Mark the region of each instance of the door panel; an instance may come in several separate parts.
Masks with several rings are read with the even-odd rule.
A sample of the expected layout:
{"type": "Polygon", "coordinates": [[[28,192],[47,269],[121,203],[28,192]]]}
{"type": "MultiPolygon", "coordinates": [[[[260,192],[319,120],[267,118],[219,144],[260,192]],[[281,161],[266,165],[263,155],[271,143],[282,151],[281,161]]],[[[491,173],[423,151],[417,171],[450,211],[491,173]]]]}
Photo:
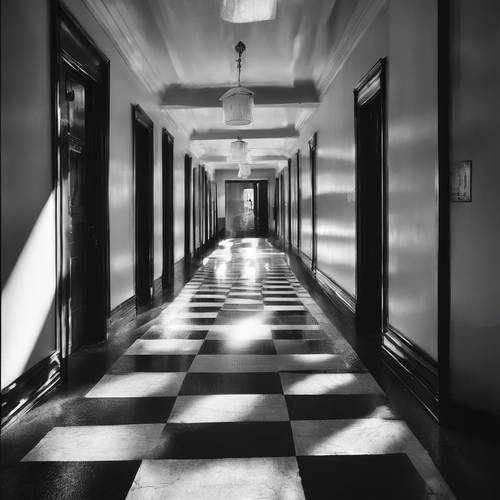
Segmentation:
{"type": "Polygon", "coordinates": [[[356,105],[357,139],[357,250],[356,317],[357,327],[360,332],[378,335],[382,333],[384,317],[384,274],[385,270],[384,257],[384,182],[383,159],[383,103],[380,87],[367,98],[362,87],[359,92],[359,99],[356,105]]]}
{"type": "Polygon", "coordinates": [[[133,112],[135,191],[135,230],[136,242],[135,247],[136,251],[135,262],[135,282],[136,302],[137,306],[150,306],[153,296],[153,184],[153,125],[151,121],[139,106],[133,106],[133,112]]]}
{"type": "Polygon", "coordinates": [[[87,133],[87,120],[90,110],[86,104],[87,96],[91,91],[91,85],[84,76],[80,75],[68,66],[65,66],[65,99],[61,111],[63,120],[66,124],[66,132],[64,138],[64,149],[67,153],[63,160],[67,174],[68,233],[67,237],[69,254],[69,287],[70,336],[69,341],[70,353],[87,342],[86,334],[90,325],[90,312],[88,307],[89,285],[87,278],[89,274],[89,260],[94,256],[88,254],[88,244],[89,230],[91,226],[87,183],[89,175],[87,133]]]}

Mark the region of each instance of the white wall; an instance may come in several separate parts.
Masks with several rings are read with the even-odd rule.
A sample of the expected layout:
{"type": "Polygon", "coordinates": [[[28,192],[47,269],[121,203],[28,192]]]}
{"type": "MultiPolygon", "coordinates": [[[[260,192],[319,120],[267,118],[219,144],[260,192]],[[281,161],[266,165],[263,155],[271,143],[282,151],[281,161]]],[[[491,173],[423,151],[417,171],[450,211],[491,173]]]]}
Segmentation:
{"type": "Polygon", "coordinates": [[[1,5],[1,161],[2,207],[1,220],[2,250],[1,255],[2,282],[1,359],[2,388],[8,385],[26,370],[49,355],[55,348],[55,327],[54,304],[55,282],[55,204],[52,192],[50,75],[49,2],[27,0],[2,0],[1,5]]]}
{"type": "Polygon", "coordinates": [[[437,2],[433,0],[399,0],[390,2],[389,13],[388,108],[388,274],[388,322],[430,356],[437,361],[437,247],[438,221],[436,184],[438,163],[437,110],[437,2]]]}
{"type": "MultiPolygon", "coordinates": [[[[301,131],[299,146],[302,154],[302,165],[306,171],[305,175],[309,175],[309,151],[308,140],[318,131],[317,168],[317,246],[318,268],[352,295],[356,294],[355,285],[356,245],[355,232],[355,147],[353,89],[366,72],[381,58],[387,56],[388,44],[387,40],[388,26],[387,14],[384,10],[380,14],[366,33],[329,88],[319,108],[305,124],[301,131]]],[[[302,210],[307,219],[302,222],[302,237],[304,249],[309,250],[311,245],[310,237],[307,233],[310,229],[307,186],[302,182],[302,210]]],[[[292,201],[294,200],[296,160],[292,157],[292,201]]],[[[292,218],[296,209],[292,202],[292,218]]]]}
{"type": "Polygon", "coordinates": [[[452,115],[451,128],[451,161],[472,160],[472,203],[451,203],[451,341],[450,350],[452,399],[469,407],[500,414],[500,228],[498,221],[500,210],[500,105],[499,80],[500,40],[499,31],[500,5],[497,0],[460,0],[452,3],[451,46],[452,115]]]}
{"type": "MultiPolygon", "coordinates": [[[[52,193],[50,57],[50,0],[2,0],[2,174],[2,388],[11,383],[33,365],[51,354],[56,346],[54,306],[55,280],[55,205],[52,193]]],[[[161,111],[155,98],[148,94],[97,22],[80,0],[65,0],[64,4],[110,61],[110,161],[109,168],[111,308],[115,307],[134,294],[134,215],[131,104],[139,104],[155,123],[154,194],[155,206],[154,243],[155,247],[154,276],[159,277],[162,272],[161,128],[165,125],[174,138],[174,258],[176,262],[184,256],[184,155],[188,147],[188,140],[161,111]]]]}
{"type": "MultiPolygon", "coordinates": [[[[437,200],[436,196],[437,148],[437,5],[435,0],[399,0],[388,2],[387,8],[381,11],[339,72],[325,95],[319,108],[302,127],[299,146],[302,154],[303,175],[308,176],[308,140],[318,131],[317,174],[317,202],[318,268],[355,297],[356,242],[355,201],[355,150],[353,90],[357,83],[380,58],[388,57],[387,79],[388,137],[388,273],[389,322],[415,344],[433,358],[437,360],[437,200]]],[[[302,197],[303,222],[302,245],[306,252],[310,250],[309,192],[303,182],[302,197]]],[[[292,182],[295,183],[295,158],[292,162],[292,182]]]]}

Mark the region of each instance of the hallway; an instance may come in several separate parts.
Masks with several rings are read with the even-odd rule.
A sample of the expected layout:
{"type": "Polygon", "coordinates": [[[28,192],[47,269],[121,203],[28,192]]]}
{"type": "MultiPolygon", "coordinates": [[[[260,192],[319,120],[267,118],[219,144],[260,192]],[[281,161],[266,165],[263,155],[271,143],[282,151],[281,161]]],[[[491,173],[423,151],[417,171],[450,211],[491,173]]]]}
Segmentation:
{"type": "Polygon", "coordinates": [[[49,498],[72,491],[71,498],[245,499],[394,498],[416,499],[453,497],[424,448],[390,406],[385,395],[346,340],[337,331],[289,268],[284,254],[265,239],[224,239],[172,302],[161,306],[161,313],[138,328],[139,334],[100,380],[52,416],[52,426],[39,440],[35,429],[46,425],[48,401],[30,414],[26,424],[30,429],[21,462],[8,468],[2,498],[49,498]]]}

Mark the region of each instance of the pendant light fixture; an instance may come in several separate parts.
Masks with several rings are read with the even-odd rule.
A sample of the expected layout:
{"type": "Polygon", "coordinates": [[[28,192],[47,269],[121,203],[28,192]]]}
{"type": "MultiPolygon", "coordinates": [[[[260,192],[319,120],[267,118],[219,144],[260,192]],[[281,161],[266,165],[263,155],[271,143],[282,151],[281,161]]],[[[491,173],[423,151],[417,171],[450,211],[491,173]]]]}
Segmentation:
{"type": "Polygon", "coordinates": [[[241,178],[245,179],[249,177],[251,173],[251,170],[250,165],[246,164],[239,164],[239,166],[238,177],[241,178]]]}
{"type": "Polygon", "coordinates": [[[244,23],[264,21],[274,19],[276,14],[276,8],[277,0],[221,0],[221,10],[220,12],[221,18],[228,22],[235,23],[244,23]]]}
{"type": "Polygon", "coordinates": [[[229,161],[235,163],[247,162],[248,156],[248,143],[242,140],[239,136],[236,141],[231,142],[230,148],[229,161]]]}
{"type": "Polygon", "coordinates": [[[254,93],[248,89],[241,86],[241,57],[246,48],[243,42],[239,41],[234,50],[238,53],[237,65],[238,71],[238,86],[230,89],[220,97],[223,107],[223,115],[224,121],[227,125],[234,126],[248,125],[253,121],[254,93]]]}

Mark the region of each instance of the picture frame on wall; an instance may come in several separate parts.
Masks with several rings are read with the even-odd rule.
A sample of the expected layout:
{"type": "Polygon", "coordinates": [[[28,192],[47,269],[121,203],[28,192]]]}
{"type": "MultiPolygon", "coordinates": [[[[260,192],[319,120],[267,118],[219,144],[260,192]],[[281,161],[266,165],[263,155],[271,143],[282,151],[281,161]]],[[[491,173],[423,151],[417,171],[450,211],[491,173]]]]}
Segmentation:
{"type": "Polygon", "coordinates": [[[472,161],[462,161],[452,164],[450,179],[450,202],[471,202],[471,183],[472,161]]]}

